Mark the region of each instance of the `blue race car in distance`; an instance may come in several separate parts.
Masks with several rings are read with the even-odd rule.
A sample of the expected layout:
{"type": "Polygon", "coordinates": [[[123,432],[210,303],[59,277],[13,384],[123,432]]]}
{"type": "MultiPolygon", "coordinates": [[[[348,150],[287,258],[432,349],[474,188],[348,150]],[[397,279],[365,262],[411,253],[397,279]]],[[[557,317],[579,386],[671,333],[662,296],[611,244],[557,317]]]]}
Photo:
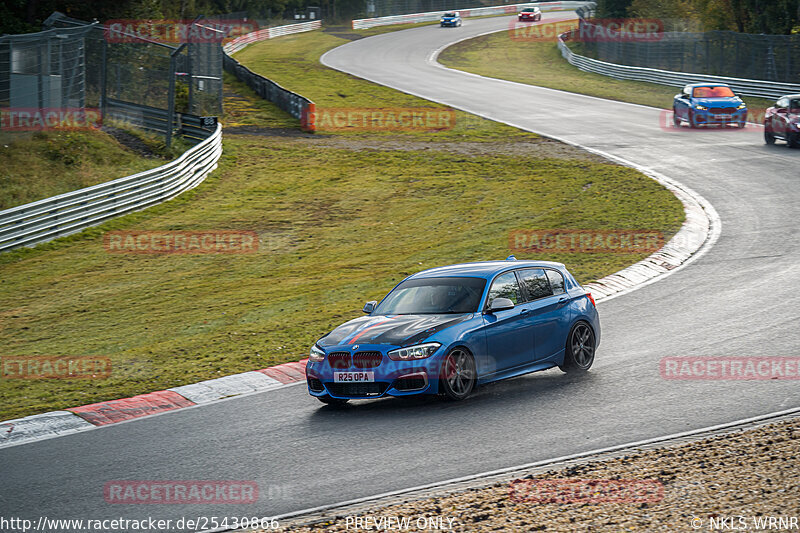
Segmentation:
{"type": "Polygon", "coordinates": [[[425,394],[438,394],[453,400],[465,399],[477,385],[558,366],[562,371],[581,373],[591,368],[600,338],[600,323],[593,297],[579,285],[563,264],[543,261],[516,261],[513,256],[504,261],[467,263],[426,270],[405,278],[379,303],[372,301],[365,304],[364,311],[368,316],[350,320],[319,339],[311,349],[306,372],[309,393],[325,403],[340,404],[352,399],[425,394]]]}
{"type": "Polygon", "coordinates": [[[675,127],[680,127],[683,121],[687,122],[692,128],[702,125],[720,125],[724,126],[732,123],[741,128],[745,127],[748,111],[746,105],[731,89],[728,85],[716,83],[696,83],[686,85],[681,93],[674,97],[673,106],[673,122],[675,127]]]}
{"type": "Polygon", "coordinates": [[[460,27],[462,24],[462,20],[459,12],[446,12],[441,16],[440,21],[440,26],[443,27],[449,26],[450,27],[460,27]]]}

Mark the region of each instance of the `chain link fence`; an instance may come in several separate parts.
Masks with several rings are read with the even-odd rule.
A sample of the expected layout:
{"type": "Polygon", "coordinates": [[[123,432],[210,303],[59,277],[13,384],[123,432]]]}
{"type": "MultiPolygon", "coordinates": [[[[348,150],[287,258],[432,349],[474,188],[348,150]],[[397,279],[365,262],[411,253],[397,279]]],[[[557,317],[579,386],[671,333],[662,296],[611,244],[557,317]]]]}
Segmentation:
{"type": "MultiPolygon", "coordinates": [[[[658,34],[658,39],[644,40],[631,39],[584,41],[572,47],[574,51],[588,57],[611,63],[671,71],[700,73],[715,76],[773,81],[785,83],[800,83],[800,35],[764,35],[746,34],[728,31],[706,32],[666,32],[658,34]]],[[[597,25],[582,19],[580,23],[587,35],[595,34],[597,25]]]]}
{"type": "Polygon", "coordinates": [[[141,37],[127,30],[74,19],[56,12],[45,21],[45,32],[0,37],[0,106],[8,117],[19,110],[72,110],[92,108],[97,110],[102,119],[115,118],[164,135],[169,146],[174,132],[185,134],[183,124],[193,131],[189,139],[197,141],[216,130],[216,118],[222,111],[223,32],[202,20],[191,23],[213,37],[203,42],[166,43],[141,37]]]}

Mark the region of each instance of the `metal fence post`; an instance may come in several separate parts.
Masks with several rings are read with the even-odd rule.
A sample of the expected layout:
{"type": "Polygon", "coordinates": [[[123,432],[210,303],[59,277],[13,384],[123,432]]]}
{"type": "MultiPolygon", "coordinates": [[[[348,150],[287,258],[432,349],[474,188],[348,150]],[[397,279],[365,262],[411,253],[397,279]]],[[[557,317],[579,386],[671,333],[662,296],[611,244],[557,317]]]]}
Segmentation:
{"type": "Polygon", "coordinates": [[[106,113],[106,103],[107,97],[106,93],[107,71],[107,43],[105,37],[102,41],[101,54],[100,77],[99,85],[100,83],[100,108],[101,118],[104,122],[106,113]]]}

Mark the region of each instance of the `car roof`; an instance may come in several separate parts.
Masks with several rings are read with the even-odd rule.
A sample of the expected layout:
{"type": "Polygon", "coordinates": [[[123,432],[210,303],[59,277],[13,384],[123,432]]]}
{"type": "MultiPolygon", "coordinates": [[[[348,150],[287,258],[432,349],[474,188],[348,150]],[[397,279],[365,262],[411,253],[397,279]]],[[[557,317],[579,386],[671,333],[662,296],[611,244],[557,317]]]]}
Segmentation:
{"type": "Polygon", "coordinates": [[[495,275],[504,271],[519,268],[542,267],[547,267],[561,269],[565,268],[564,264],[555,262],[532,260],[504,260],[502,261],[491,261],[457,264],[433,268],[419,272],[410,276],[409,279],[429,278],[440,277],[472,277],[491,278],[495,275]]]}
{"type": "Polygon", "coordinates": [[[800,93],[798,94],[790,94],[784,95],[778,98],[779,99],[784,98],[788,98],[793,99],[800,98],[800,93]]]}

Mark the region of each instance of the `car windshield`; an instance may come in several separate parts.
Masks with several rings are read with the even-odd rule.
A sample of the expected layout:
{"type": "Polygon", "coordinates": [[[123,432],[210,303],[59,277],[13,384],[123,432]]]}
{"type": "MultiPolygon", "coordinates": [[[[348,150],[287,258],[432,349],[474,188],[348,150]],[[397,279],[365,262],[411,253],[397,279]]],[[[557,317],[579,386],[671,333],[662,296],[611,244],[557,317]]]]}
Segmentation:
{"type": "Polygon", "coordinates": [[[800,113],[800,99],[792,99],[789,104],[789,108],[791,113],[800,113]]]}
{"type": "Polygon", "coordinates": [[[446,13],[442,16],[447,17],[454,17],[457,15],[454,13],[446,13]]]}
{"type": "Polygon", "coordinates": [[[382,301],[375,310],[373,314],[384,315],[473,313],[477,311],[486,282],[483,278],[459,277],[443,277],[441,278],[426,278],[406,280],[399,285],[388,295],[382,301]]]}
{"type": "Polygon", "coordinates": [[[534,12],[534,9],[530,8],[526,8],[528,9],[523,9],[522,12],[534,12]]]}
{"type": "Polygon", "coordinates": [[[714,87],[698,87],[694,88],[693,92],[693,96],[699,98],[729,97],[735,96],[732,90],[728,87],[720,86],[714,87]]]}

